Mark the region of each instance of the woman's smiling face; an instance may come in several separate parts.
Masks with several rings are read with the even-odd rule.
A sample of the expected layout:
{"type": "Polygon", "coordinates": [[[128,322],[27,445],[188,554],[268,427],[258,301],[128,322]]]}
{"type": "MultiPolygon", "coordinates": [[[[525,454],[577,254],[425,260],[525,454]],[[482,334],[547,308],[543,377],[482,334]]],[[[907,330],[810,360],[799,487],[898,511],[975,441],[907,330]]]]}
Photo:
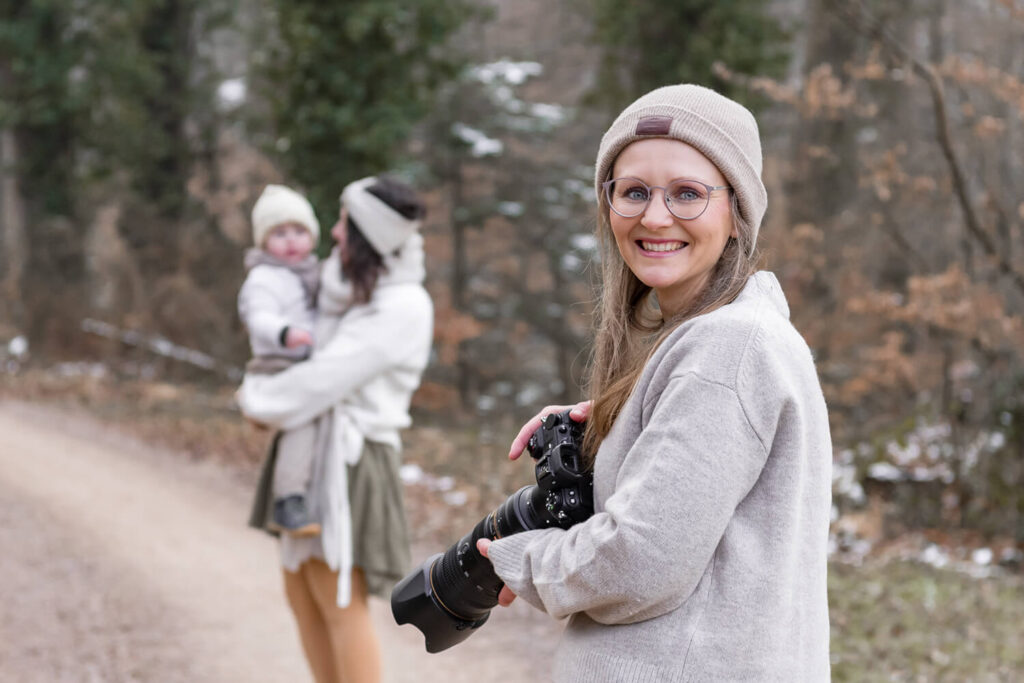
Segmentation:
{"type": "MultiPolygon", "coordinates": [[[[683,310],[706,286],[730,236],[736,236],[727,189],[712,192],[707,208],[699,217],[689,220],[679,219],[668,210],[661,189],[654,189],[648,207],[636,217],[624,218],[608,208],[609,223],[622,258],[639,280],[655,290],[664,316],[668,317],[683,310]]],[[[624,148],[614,162],[612,178],[635,178],[652,187],[665,187],[675,180],[697,180],[709,186],[722,186],[728,184],[716,166],[694,147],[677,140],[665,138],[652,138],[634,142],[624,148]]]]}

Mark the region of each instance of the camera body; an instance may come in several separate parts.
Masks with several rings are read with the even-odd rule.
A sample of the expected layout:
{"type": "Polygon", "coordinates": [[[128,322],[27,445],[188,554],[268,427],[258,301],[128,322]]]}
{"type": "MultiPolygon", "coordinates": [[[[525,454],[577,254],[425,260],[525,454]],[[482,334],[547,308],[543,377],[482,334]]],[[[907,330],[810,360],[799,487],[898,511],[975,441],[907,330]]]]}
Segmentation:
{"type": "MultiPolygon", "coordinates": [[[[593,513],[593,473],[585,464],[582,451],[583,425],[570,419],[568,411],[546,416],[543,424],[530,438],[527,449],[534,461],[538,493],[543,493],[543,510],[531,510],[532,528],[542,528],[548,526],[567,528],[590,517],[593,513]]],[[[527,499],[532,503],[541,497],[532,493],[527,499]]]]}
{"type": "Polygon", "coordinates": [[[494,572],[490,561],[479,554],[475,544],[481,537],[494,540],[523,531],[553,527],[566,529],[589,518],[593,513],[593,477],[581,450],[583,430],[582,424],[572,420],[566,412],[545,416],[542,426],[530,438],[527,450],[535,462],[536,485],[523,487],[477,524],[473,530],[444,552],[433,555],[396,585],[391,596],[392,612],[398,624],[412,623],[424,634],[428,653],[440,652],[467,638],[488,619],[503,583],[494,572]]]}

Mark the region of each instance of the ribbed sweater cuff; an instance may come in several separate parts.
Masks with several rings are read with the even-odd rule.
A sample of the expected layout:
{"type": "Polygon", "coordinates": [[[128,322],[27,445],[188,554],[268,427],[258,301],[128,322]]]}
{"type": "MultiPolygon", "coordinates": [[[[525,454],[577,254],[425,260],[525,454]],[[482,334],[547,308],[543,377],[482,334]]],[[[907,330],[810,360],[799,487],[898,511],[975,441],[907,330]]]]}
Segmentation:
{"type": "Polygon", "coordinates": [[[489,550],[489,557],[492,562],[499,577],[511,586],[522,579],[523,556],[530,541],[535,535],[528,531],[503,538],[492,543],[489,550]]]}
{"type": "Polygon", "coordinates": [[[544,538],[562,531],[558,529],[546,529],[523,532],[494,542],[490,547],[489,556],[494,566],[496,573],[515,594],[536,608],[547,611],[533,583],[531,564],[526,556],[529,550],[538,551],[538,547],[544,544],[544,538]]]}

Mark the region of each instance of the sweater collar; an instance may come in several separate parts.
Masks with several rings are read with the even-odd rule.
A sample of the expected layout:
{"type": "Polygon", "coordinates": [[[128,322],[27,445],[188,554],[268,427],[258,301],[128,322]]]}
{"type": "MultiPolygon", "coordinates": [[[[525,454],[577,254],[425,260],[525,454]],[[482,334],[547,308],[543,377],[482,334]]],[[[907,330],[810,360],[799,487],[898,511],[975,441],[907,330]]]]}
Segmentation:
{"type": "Polygon", "coordinates": [[[388,286],[407,283],[423,283],[425,275],[424,239],[419,233],[413,233],[398,250],[383,257],[386,270],[378,281],[378,286],[388,286]]]}
{"type": "Polygon", "coordinates": [[[751,276],[736,300],[737,302],[748,301],[762,297],[767,299],[778,313],[786,319],[790,318],[790,310],[786,298],[779,282],[774,274],[768,271],[758,271],[751,276]]]}

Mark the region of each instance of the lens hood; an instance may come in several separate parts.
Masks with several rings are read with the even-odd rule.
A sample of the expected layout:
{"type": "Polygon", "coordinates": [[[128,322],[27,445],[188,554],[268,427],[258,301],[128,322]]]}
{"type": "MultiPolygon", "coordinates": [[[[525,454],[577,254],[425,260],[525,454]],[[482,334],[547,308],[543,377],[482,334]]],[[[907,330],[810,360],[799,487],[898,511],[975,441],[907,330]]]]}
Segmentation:
{"type": "Polygon", "coordinates": [[[410,573],[394,588],[391,597],[391,604],[393,616],[398,624],[412,624],[424,634],[426,651],[430,653],[441,652],[461,642],[467,638],[489,618],[490,612],[485,613],[481,619],[472,622],[456,618],[450,614],[438,600],[431,585],[431,571],[434,563],[442,557],[444,553],[437,553],[426,560],[419,569],[410,573]]]}

